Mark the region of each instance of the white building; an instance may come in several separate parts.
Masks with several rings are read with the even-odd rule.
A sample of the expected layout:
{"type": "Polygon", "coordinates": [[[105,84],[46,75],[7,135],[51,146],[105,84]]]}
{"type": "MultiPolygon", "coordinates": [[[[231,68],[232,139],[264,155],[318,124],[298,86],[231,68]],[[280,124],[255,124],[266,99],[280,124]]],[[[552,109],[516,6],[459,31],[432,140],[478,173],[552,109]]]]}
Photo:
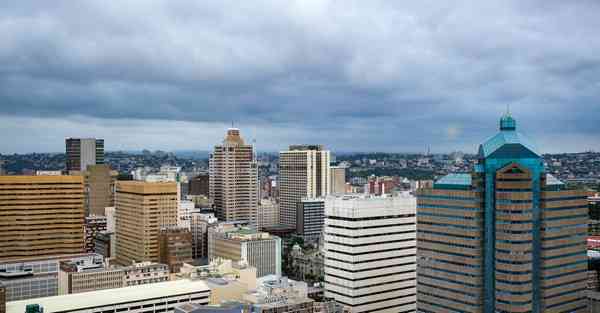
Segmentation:
{"type": "Polygon", "coordinates": [[[179,280],[152,284],[134,286],[122,288],[102,290],[89,292],[10,302],[6,303],[6,313],[24,313],[27,305],[36,304],[42,307],[45,312],[78,313],[103,312],[121,312],[138,313],[147,312],[151,313],[168,312],[173,312],[175,306],[186,303],[209,304],[210,290],[204,281],[179,280]]]}
{"type": "Polygon", "coordinates": [[[193,201],[185,200],[180,200],[178,203],[178,227],[184,228],[190,230],[191,224],[190,225],[192,213],[195,209],[195,205],[193,201]]]}
{"type": "Polygon", "coordinates": [[[334,299],[353,313],[370,311],[391,312],[414,312],[416,308],[416,199],[406,192],[393,197],[378,197],[362,195],[331,196],[326,199],[325,212],[325,296],[334,299]]]}

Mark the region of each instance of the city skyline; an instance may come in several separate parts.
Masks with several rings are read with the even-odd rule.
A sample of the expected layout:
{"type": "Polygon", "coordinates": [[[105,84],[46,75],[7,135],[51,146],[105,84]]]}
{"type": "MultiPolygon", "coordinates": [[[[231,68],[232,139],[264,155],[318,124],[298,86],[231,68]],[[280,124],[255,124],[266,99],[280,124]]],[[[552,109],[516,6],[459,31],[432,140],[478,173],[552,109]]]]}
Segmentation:
{"type": "Polygon", "coordinates": [[[65,137],[105,138],[108,150],[208,150],[232,122],[251,139],[256,139],[257,151],[280,151],[290,144],[319,142],[336,151],[422,152],[430,146],[432,152],[469,151],[493,131],[490,123],[510,105],[512,113],[527,127],[523,130],[538,139],[539,149],[544,152],[587,151],[599,145],[600,90],[598,81],[600,40],[596,34],[600,2],[586,1],[576,3],[499,1],[416,4],[371,1],[367,2],[306,1],[286,3],[262,1],[244,5],[221,3],[129,2],[114,4],[92,1],[74,6],[69,2],[47,3],[23,1],[0,3],[0,34],[4,33],[0,61],[0,140],[3,144],[0,153],[60,152],[65,137]]]}

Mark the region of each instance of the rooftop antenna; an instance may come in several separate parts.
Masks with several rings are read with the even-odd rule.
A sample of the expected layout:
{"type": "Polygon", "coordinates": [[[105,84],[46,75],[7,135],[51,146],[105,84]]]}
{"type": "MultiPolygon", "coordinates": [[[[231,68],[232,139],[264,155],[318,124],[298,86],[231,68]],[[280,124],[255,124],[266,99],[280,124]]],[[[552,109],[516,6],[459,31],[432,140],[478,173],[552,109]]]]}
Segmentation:
{"type": "Polygon", "coordinates": [[[506,105],[506,114],[509,115],[510,115],[510,105],[508,102],[506,105]]]}

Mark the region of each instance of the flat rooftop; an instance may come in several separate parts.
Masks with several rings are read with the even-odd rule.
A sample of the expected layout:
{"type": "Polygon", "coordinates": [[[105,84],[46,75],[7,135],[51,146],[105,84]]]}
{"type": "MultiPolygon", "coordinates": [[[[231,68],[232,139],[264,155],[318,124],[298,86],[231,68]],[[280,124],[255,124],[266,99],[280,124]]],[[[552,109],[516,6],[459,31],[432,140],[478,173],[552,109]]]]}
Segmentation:
{"type": "Polygon", "coordinates": [[[85,309],[85,308],[111,305],[117,303],[140,301],[147,299],[159,298],[197,292],[204,292],[209,291],[209,287],[204,281],[198,280],[177,280],[157,283],[133,286],[121,288],[103,290],[81,293],[15,301],[6,303],[6,313],[24,313],[26,305],[31,304],[39,304],[43,306],[45,312],[58,312],[85,309]]]}

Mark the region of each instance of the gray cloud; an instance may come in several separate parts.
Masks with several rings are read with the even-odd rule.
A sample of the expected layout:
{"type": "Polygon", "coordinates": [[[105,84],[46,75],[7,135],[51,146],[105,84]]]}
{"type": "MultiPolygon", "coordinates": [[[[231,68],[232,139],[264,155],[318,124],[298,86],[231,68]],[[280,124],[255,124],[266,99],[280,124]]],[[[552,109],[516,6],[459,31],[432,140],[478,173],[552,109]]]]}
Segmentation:
{"type": "Polygon", "coordinates": [[[209,148],[231,120],[248,129],[266,149],[280,149],[291,143],[319,141],[339,150],[423,151],[430,145],[435,152],[462,149],[474,152],[476,144],[495,131],[497,118],[509,103],[522,128],[541,143],[545,151],[580,150],[598,147],[600,127],[600,42],[598,38],[600,3],[596,1],[476,1],[399,3],[387,1],[159,1],[6,1],[0,4],[0,113],[4,124],[0,138],[3,152],[62,151],[62,137],[88,135],[113,139],[114,148],[209,148]],[[57,136],[41,147],[35,141],[38,124],[55,125],[42,136],[57,136]],[[182,126],[212,135],[181,141],[182,126]],[[129,132],[129,140],[112,133],[129,132]],[[14,141],[15,136],[27,136],[26,140],[14,141]]]}

